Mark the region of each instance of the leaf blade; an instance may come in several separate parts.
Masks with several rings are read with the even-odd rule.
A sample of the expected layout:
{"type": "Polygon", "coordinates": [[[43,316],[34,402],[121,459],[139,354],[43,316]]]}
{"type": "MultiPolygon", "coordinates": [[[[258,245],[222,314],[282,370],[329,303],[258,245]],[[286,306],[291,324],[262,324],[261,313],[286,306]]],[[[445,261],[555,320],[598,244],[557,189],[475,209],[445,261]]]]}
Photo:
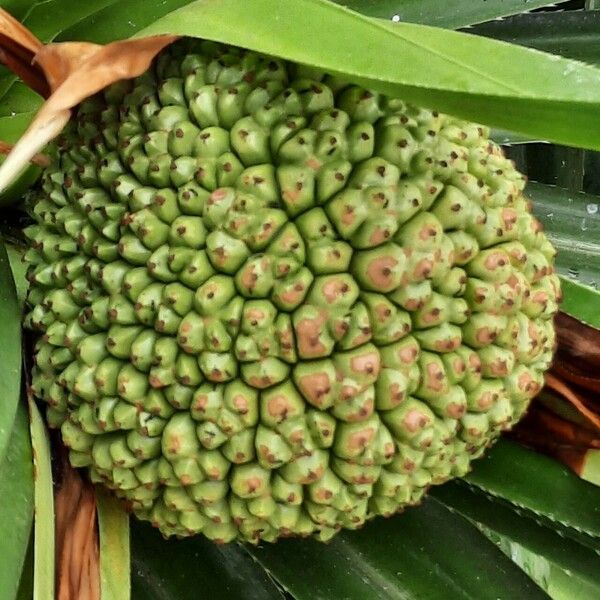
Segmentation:
{"type": "Polygon", "coordinates": [[[596,289],[591,288],[573,281],[565,277],[561,277],[561,284],[563,295],[563,299],[560,306],[561,310],[569,315],[590,326],[600,329],[600,316],[598,313],[597,307],[600,300],[600,292],[596,289]]]}
{"type": "Polygon", "coordinates": [[[600,48],[597,42],[600,23],[600,12],[592,10],[586,11],[572,11],[539,13],[518,15],[504,20],[482,24],[473,28],[472,32],[482,36],[490,37],[560,55],[591,64],[600,64],[600,48]]]}
{"type": "Polygon", "coordinates": [[[438,0],[333,0],[337,3],[369,16],[402,22],[420,23],[439,27],[452,28],[464,27],[542,7],[561,3],[568,0],[493,0],[485,2],[474,2],[470,0],[447,0],[441,4],[438,0]]]}
{"type": "Polygon", "coordinates": [[[198,596],[198,583],[201,582],[203,597],[219,600],[270,600],[283,599],[283,595],[263,568],[258,569],[256,564],[239,544],[217,545],[201,536],[179,540],[164,540],[158,531],[146,523],[132,519],[132,597],[138,600],[196,600],[198,596]],[[175,577],[173,565],[178,565],[175,577]]]}
{"type": "Polygon", "coordinates": [[[491,450],[486,457],[477,462],[472,472],[464,479],[468,484],[476,486],[491,495],[505,500],[518,507],[523,508],[566,527],[595,538],[600,537],[600,489],[590,483],[583,481],[565,467],[553,460],[509,440],[501,440],[491,450]]]}
{"type": "Polygon", "coordinates": [[[192,0],[163,0],[150,2],[146,1],[142,2],[138,0],[120,0],[114,4],[91,14],[77,23],[65,29],[56,37],[56,41],[63,41],[80,40],[103,44],[119,39],[123,39],[133,36],[136,32],[149,25],[161,17],[192,2],[192,0]]]}
{"type": "Polygon", "coordinates": [[[27,412],[23,404],[19,404],[11,430],[8,450],[0,462],[0,492],[2,499],[2,510],[0,510],[0,529],[4,534],[0,539],[0,588],[8,598],[13,598],[17,594],[28,545],[33,517],[33,479],[31,443],[28,429],[27,412]]]}
{"type": "Polygon", "coordinates": [[[544,589],[554,597],[575,597],[577,592],[584,597],[597,597],[600,593],[600,582],[597,576],[598,557],[596,553],[573,540],[562,537],[554,530],[539,523],[525,513],[516,510],[508,504],[496,500],[477,490],[469,489],[459,483],[453,482],[435,489],[433,493],[435,498],[473,522],[544,589]]]}
{"type": "Polygon", "coordinates": [[[21,342],[20,307],[10,267],[10,262],[4,245],[0,240],[0,319],[3,324],[1,333],[2,339],[0,346],[0,406],[0,462],[6,453],[21,394],[21,342]]]}
{"type": "Polygon", "coordinates": [[[53,40],[63,30],[76,24],[80,21],[104,8],[116,3],[119,0],[87,0],[83,3],[79,0],[47,0],[33,5],[22,22],[42,41],[47,43],[53,40]]]}
{"type": "Polygon", "coordinates": [[[312,540],[281,540],[277,545],[248,550],[266,568],[298,599],[342,597],[353,600],[368,598],[378,599],[471,598],[546,598],[545,594],[466,520],[452,513],[433,499],[428,499],[419,508],[410,508],[404,513],[388,519],[377,518],[361,530],[340,533],[328,545],[312,540]],[[473,561],[477,562],[477,569],[472,569],[473,561]]]}
{"type": "Polygon", "coordinates": [[[28,398],[31,438],[34,455],[35,480],[34,491],[35,512],[34,533],[34,567],[33,600],[45,600],[49,598],[54,598],[55,582],[55,529],[53,484],[50,447],[48,432],[43,419],[35,403],[32,398],[28,398]]]}

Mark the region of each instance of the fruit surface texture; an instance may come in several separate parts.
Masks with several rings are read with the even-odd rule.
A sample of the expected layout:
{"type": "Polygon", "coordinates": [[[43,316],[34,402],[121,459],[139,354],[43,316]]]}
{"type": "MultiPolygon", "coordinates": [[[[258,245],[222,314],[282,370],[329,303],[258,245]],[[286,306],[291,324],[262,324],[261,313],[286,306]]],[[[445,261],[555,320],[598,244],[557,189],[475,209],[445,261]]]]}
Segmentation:
{"type": "Polygon", "coordinates": [[[530,400],[540,389],[554,349],[553,317],[560,292],[550,245],[530,211],[524,179],[488,136],[488,130],[273,58],[210,43],[184,40],[160,54],[146,75],[114,85],[80,105],[52,150],[53,160],[31,205],[28,326],[37,333],[33,391],[48,404],[48,423],[60,429],[73,465],[88,468],[92,480],[110,487],[140,517],[150,521],[166,535],[203,534],[216,541],[273,541],[281,536],[312,534],[325,541],[342,528],[357,528],[376,515],[388,516],[419,501],[430,486],[467,473],[471,461],[523,415],[530,400]]]}

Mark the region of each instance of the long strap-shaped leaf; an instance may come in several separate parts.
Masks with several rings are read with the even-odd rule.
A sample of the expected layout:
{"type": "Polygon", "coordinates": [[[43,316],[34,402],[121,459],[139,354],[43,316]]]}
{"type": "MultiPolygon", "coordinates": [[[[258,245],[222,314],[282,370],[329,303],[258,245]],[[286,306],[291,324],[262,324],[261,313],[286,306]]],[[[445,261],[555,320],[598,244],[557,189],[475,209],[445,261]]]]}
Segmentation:
{"type": "Polygon", "coordinates": [[[525,514],[480,492],[467,490],[459,484],[451,483],[434,489],[433,495],[447,506],[457,511],[474,523],[533,578],[542,587],[554,598],[566,599],[579,598],[600,598],[600,580],[598,576],[598,557],[596,553],[573,540],[562,537],[552,528],[540,524],[525,514]]]}
{"type": "Polygon", "coordinates": [[[0,241],[0,323],[2,323],[0,345],[0,462],[2,461],[7,449],[21,393],[21,345],[20,308],[8,258],[4,245],[0,241]]]}
{"type": "Polygon", "coordinates": [[[408,22],[425,24],[448,28],[459,28],[547,6],[559,4],[568,0],[445,0],[441,2],[437,0],[334,0],[339,4],[370,16],[393,20],[395,22],[408,22]]]}
{"type": "Polygon", "coordinates": [[[418,508],[407,509],[405,513],[388,519],[376,519],[360,531],[340,533],[327,545],[311,540],[286,540],[249,551],[298,600],[341,598],[350,600],[379,599],[384,600],[463,599],[476,600],[528,598],[547,598],[539,589],[468,522],[432,499],[428,499],[418,508]]]}
{"type": "Polygon", "coordinates": [[[480,488],[488,493],[557,523],[594,538],[600,537],[600,488],[580,480],[560,464],[535,452],[528,450],[516,443],[502,440],[490,452],[487,457],[477,462],[473,471],[466,479],[469,484],[480,488]]]}
{"type": "Polygon", "coordinates": [[[16,595],[28,543],[33,516],[33,481],[32,452],[25,405],[19,404],[14,422],[9,428],[10,440],[7,451],[0,463],[0,531],[2,535],[0,539],[0,597],[10,599],[16,595]]]}
{"type": "Polygon", "coordinates": [[[33,399],[28,398],[29,408],[31,436],[34,453],[35,483],[35,516],[34,549],[34,575],[33,600],[46,600],[54,597],[55,583],[55,528],[53,486],[49,440],[47,430],[41,415],[33,399]]]}
{"type": "Polygon", "coordinates": [[[230,43],[286,58],[346,76],[369,87],[473,120],[567,144],[600,149],[600,70],[526,49],[461,33],[411,24],[394,24],[367,18],[323,0],[252,0],[198,0],[167,15],[138,34],[169,33],[201,37],[230,43]]]}
{"type": "Polygon", "coordinates": [[[479,25],[473,29],[474,33],[557,54],[592,64],[600,64],[600,46],[598,42],[598,33],[600,29],[600,12],[594,11],[575,11],[540,13],[517,15],[508,19],[479,25]]]}
{"type": "MultiPolygon", "coordinates": [[[[197,536],[181,540],[172,539],[164,540],[157,529],[134,518],[131,524],[132,528],[132,597],[136,600],[196,600],[200,599],[221,600],[284,600],[284,596],[268,573],[257,565],[240,544],[217,545],[203,536],[197,536]]],[[[298,560],[298,569],[304,568],[298,560]]]]}

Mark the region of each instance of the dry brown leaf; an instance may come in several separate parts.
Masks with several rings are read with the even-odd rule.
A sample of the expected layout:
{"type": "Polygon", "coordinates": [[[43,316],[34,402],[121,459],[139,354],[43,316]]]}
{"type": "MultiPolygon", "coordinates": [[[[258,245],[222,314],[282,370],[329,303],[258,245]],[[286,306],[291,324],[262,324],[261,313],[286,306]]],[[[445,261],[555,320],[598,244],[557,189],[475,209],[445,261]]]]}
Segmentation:
{"type": "Polygon", "coordinates": [[[517,431],[528,433],[544,433],[546,442],[555,445],[566,445],[574,447],[589,448],[600,448],[600,429],[584,427],[575,423],[556,413],[546,409],[542,404],[535,403],[531,408],[524,420],[522,425],[517,428],[517,431]]]}
{"type": "Polygon", "coordinates": [[[545,377],[546,385],[552,390],[573,405],[582,416],[584,416],[600,433],[600,416],[588,407],[581,397],[576,392],[571,386],[552,372],[548,372],[545,377]]]}
{"type": "Polygon", "coordinates": [[[561,311],[555,318],[555,322],[558,344],[558,355],[562,358],[561,362],[565,361],[570,362],[569,366],[583,375],[593,377],[600,378],[600,331],[583,323],[561,311]]]}
{"type": "MultiPolygon", "coordinates": [[[[57,112],[74,107],[86,98],[102,90],[114,82],[139,76],[147,70],[156,54],[177,39],[177,36],[167,35],[159,35],[138,39],[117,41],[104,46],[96,46],[94,51],[86,44],[86,56],[80,61],[74,60],[72,42],[47,46],[49,56],[54,56],[54,62],[64,55],[64,65],[70,65],[72,70],[55,89],[40,111],[57,112]]],[[[39,57],[45,57],[46,49],[39,52],[39,57]]],[[[43,64],[46,71],[48,60],[44,58],[43,64]]],[[[75,43],[78,48],[81,43],[75,43]]]]}
{"type": "Polygon", "coordinates": [[[0,168],[0,191],[4,190],[28,162],[62,131],[70,118],[71,110],[83,100],[117,81],[137,77],[147,70],[156,54],[176,40],[178,36],[161,35],[131,40],[119,41],[103,46],[82,42],[68,42],[44,46],[30,32],[0,8],[0,61],[3,56],[9,57],[5,63],[35,89],[39,86],[39,73],[43,74],[44,85],[51,93],[24,134],[15,145],[0,168]]]}
{"type": "MultiPolygon", "coordinates": [[[[46,155],[42,154],[36,154],[31,160],[32,163],[38,166],[44,168],[50,165],[50,159],[46,155]]],[[[14,145],[6,142],[0,141],[0,153],[5,155],[9,153],[12,149],[14,145]]]]}
{"type": "Polygon", "coordinates": [[[4,10],[0,8],[0,63],[4,64],[21,78],[32,89],[44,97],[48,96],[50,91],[44,74],[40,66],[33,64],[34,57],[43,46],[40,40],[25,27],[4,10]]]}
{"type": "Polygon", "coordinates": [[[99,554],[98,535],[96,524],[96,506],[93,486],[82,478],[68,463],[67,457],[63,455],[62,466],[63,479],[55,497],[57,579],[57,600],[78,600],[83,598],[91,600],[100,600],[99,554]]]}
{"type": "Polygon", "coordinates": [[[596,452],[600,447],[600,431],[580,426],[546,409],[538,403],[534,402],[525,417],[511,433],[510,435],[519,442],[540,452],[550,455],[567,466],[577,474],[587,479],[583,472],[588,458],[592,452],[596,452]]]}
{"type": "Polygon", "coordinates": [[[533,432],[529,430],[520,429],[513,432],[512,437],[524,445],[548,455],[561,462],[571,469],[577,475],[581,476],[589,453],[594,452],[595,449],[586,447],[574,446],[552,442],[549,437],[547,431],[533,432]]]}
{"type": "Polygon", "coordinates": [[[600,448],[600,405],[597,394],[600,390],[600,331],[588,326],[561,312],[555,319],[558,347],[551,370],[545,374],[546,389],[556,400],[575,409],[577,418],[547,406],[538,400],[533,402],[527,413],[510,435],[524,444],[549,455],[562,462],[583,478],[590,478],[585,473],[588,458],[600,448]]]}
{"type": "Polygon", "coordinates": [[[52,94],[66,78],[83,63],[100,49],[103,47],[96,44],[84,42],[64,42],[66,43],[49,44],[41,47],[34,57],[34,63],[40,67],[44,73],[52,94]]]}
{"type": "Polygon", "coordinates": [[[39,39],[23,25],[4,9],[0,9],[0,34],[9,38],[24,48],[28,50],[34,55],[43,45],[39,39]]]}

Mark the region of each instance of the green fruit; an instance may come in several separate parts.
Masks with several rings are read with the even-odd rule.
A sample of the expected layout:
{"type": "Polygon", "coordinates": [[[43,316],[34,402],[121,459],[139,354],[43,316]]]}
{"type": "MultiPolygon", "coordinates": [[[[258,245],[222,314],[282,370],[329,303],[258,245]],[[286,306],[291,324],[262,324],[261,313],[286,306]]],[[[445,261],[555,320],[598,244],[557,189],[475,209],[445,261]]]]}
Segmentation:
{"type": "Polygon", "coordinates": [[[32,390],[49,405],[48,420],[61,431],[74,465],[88,467],[93,481],[102,482],[166,535],[186,536],[201,532],[213,540],[273,541],[280,536],[312,534],[325,541],[341,528],[356,528],[375,515],[389,515],[419,501],[429,486],[467,473],[470,462],[519,418],[541,386],[555,345],[552,322],[559,294],[552,249],[529,211],[523,178],[489,139],[487,129],[324,77],[318,78],[282,61],[211,43],[182,41],[161,54],[143,77],[111,87],[81,105],[52,151],[53,159],[31,208],[28,325],[39,333],[32,390]]]}

